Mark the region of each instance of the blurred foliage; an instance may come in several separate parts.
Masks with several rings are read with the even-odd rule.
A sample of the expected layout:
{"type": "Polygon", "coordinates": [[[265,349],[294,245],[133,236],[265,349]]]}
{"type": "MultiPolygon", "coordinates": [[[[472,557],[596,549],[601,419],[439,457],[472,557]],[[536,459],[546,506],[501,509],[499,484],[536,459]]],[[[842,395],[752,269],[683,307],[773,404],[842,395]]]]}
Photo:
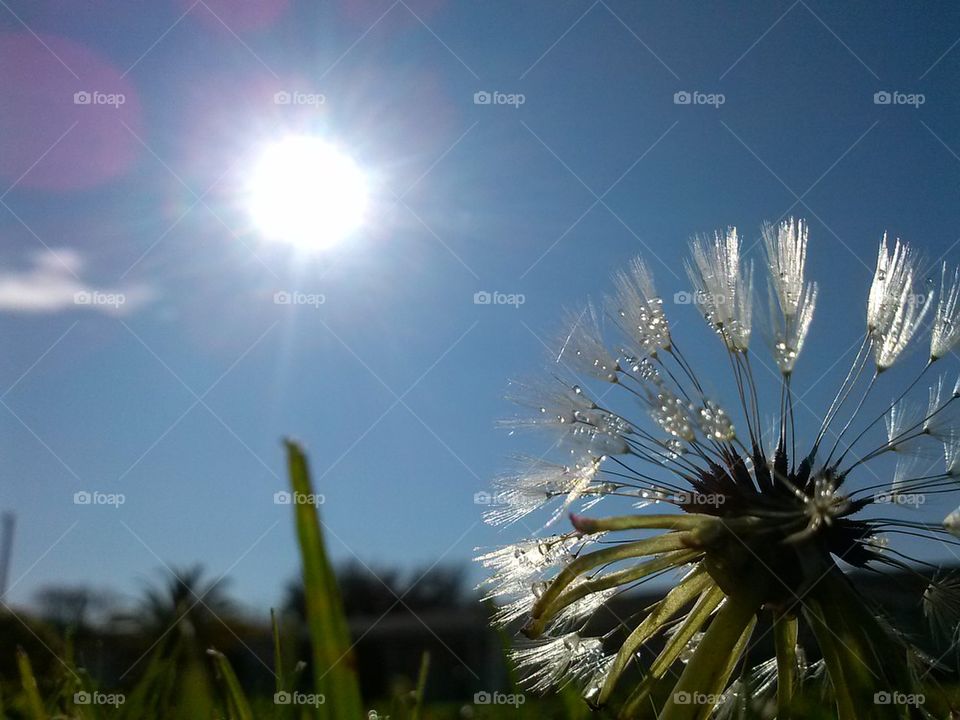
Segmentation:
{"type": "MultiPolygon", "coordinates": [[[[427,653],[409,678],[396,680],[389,697],[361,700],[344,604],[355,614],[378,615],[405,607],[411,612],[464,605],[462,570],[436,567],[407,576],[391,572],[376,573],[358,563],[348,566],[336,580],[325,548],[321,520],[314,504],[294,504],[293,510],[302,563],[301,579],[289,587],[283,609],[289,623],[271,616],[274,684],[271,688],[244,688],[227,655],[218,648],[239,643],[235,628],[244,623],[225,591],[222,579],[208,580],[199,566],[171,570],[157,585],[147,588],[136,611],[114,615],[113,623],[131,631],[114,637],[102,632],[96,637],[102,643],[133,634],[147,647],[134,646],[126,651],[139,657],[132,672],[124,671],[108,688],[97,682],[87,667],[76,659],[75,639],[94,635],[88,626],[91,614],[101,614],[110,603],[95,592],[84,587],[44,588],[34,597],[42,621],[0,612],[0,632],[9,656],[0,658],[0,717],[12,720],[260,720],[458,720],[496,718],[579,720],[588,710],[575,693],[565,692],[547,700],[527,698],[518,706],[424,702],[430,682],[430,659],[427,653]],[[307,657],[296,657],[303,645],[282,632],[286,625],[308,629],[307,657]]],[[[292,492],[308,495],[313,493],[306,457],[294,443],[286,443],[292,492]]],[[[513,686],[505,696],[521,692],[513,686]]]]}

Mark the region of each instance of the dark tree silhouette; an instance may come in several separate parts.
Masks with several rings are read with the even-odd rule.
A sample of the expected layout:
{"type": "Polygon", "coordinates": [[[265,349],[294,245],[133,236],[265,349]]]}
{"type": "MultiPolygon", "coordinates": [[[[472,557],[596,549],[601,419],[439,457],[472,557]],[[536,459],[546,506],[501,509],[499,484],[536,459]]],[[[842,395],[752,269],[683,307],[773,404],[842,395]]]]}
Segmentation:
{"type": "Polygon", "coordinates": [[[62,631],[67,628],[84,629],[90,622],[92,617],[109,611],[111,600],[107,594],[84,586],[47,586],[38,590],[33,596],[40,617],[62,631]]]}
{"type": "Polygon", "coordinates": [[[197,565],[186,568],[175,568],[165,574],[163,581],[157,587],[148,587],[135,613],[120,618],[131,622],[139,632],[153,639],[165,638],[169,635],[176,635],[201,651],[214,646],[223,645],[223,640],[231,634],[227,625],[237,614],[236,604],[226,595],[224,579],[205,580],[203,567],[197,565]]]}
{"type": "MultiPolygon", "coordinates": [[[[394,570],[372,569],[357,561],[352,561],[337,570],[337,580],[346,613],[350,616],[377,616],[387,613],[457,608],[465,602],[464,584],[464,569],[460,567],[438,566],[411,572],[405,576],[394,570]]],[[[305,607],[302,584],[298,579],[288,584],[282,608],[289,614],[302,619],[305,607]]]]}

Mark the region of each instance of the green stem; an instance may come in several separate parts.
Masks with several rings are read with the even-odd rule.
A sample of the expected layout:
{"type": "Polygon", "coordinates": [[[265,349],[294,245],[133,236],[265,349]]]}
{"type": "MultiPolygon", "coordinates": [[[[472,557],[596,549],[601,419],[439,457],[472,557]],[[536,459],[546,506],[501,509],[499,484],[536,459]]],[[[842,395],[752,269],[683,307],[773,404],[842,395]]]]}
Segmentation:
{"type": "Polygon", "coordinates": [[[839,720],[875,720],[910,717],[910,706],[879,702],[876,695],[896,693],[911,694],[915,689],[907,661],[907,648],[884,627],[840,570],[834,567],[811,588],[804,602],[804,611],[820,645],[837,699],[839,720]]]}
{"type": "Polygon", "coordinates": [[[700,566],[668,592],[664,598],[652,606],[649,613],[624,641],[605,676],[597,701],[597,705],[603,705],[608,701],[620,676],[643,645],[665,626],[671,619],[696,598],[701,598],[717,589],[709,574],[700,566]]]}
{"type": "Polygon", "coordinates": [[[635,582],[655,573],[693,561],[702,554],[697,550],[678,550],[665,553],[653,559],[624,569],[598,576],[569,588],[552,603],[543,609],[540,616],[529,620],[522,630],[527,637],[539,637],[545,629],[547,624],[551,621],[566,607],[591,594],[635,582]]]}
{"type": "Polygon", "coordinates": [[[577,515],[571,515],[571,521],[574,527],[582,533],[589,534],[606,531],[616,531],[632,529],[654,529],[693,530],[701,528],[706,524],[716,522],[717,518],[709,515],[689,513],[675,513],[676,514],[618,516],[614,517],[596,519],[577,515]]]}
{"type": "Polygon", "coordinates": [[[724,599],[724,592],[717,586],[712,584],[701,595],[692,609],[675,631],[671,635],[638,686],[629,697],[620,712],[619,717],[623,720],[636,717],[642,704],[647,700],[656,683],[660,681],[679,658],[693,637],[709,620],[710,616],[724,599]]]}
{"type": "Polygon", "coordinates": [[[721,693],[746,643],[744,637],[753,626],[761,601],[757,588],[753,588],[742,594],[728,597],[724,605],[712,621],[674,688],[660,716],[660,720],[692,720],[709,717],[716,703],[688,702],[704,694],[710,697],[716,697],[721,693]],[[721,662],[725,658],[730,662],[721,662]]]}
{"type": "Polygon", "coordinates": [[[774,632],[777,666],[777,720],[791,720],[792,716],[791,708],[796,687],[798,666],[797,661],[798,617],[777,614],[774,619],[774,632]]]}
{"type": "MultiPolygon", "coordinates": [[[[581,556],[571,562],[557,575],[532,608],[530,615],[533,622],[541,617],[567,587],[578,577],[592,568],[628,559],[688,548],[693,542],[692,534],[684,532],[670,532],[650,538],[618,545],[581,556]]],[[[526,627],[523,632],[533,639],[537,634],[529,634],[526,627]]],[[[535,629],[532,625],[528,625],[531,633],[535,629]]]]}
{"type": "Polygon", "coordinates": [[[856,705],[851,693],[851,687],[845,679],[845,665],[844,658],[838,647],[834,633],[829,627],[826,619],[820,608],[812,603],[808,603],[805,609],[808,621],[813,631],[827,668],[827,672],[834,690],[835,698],[839,720],[857,720],[856,705]]]}

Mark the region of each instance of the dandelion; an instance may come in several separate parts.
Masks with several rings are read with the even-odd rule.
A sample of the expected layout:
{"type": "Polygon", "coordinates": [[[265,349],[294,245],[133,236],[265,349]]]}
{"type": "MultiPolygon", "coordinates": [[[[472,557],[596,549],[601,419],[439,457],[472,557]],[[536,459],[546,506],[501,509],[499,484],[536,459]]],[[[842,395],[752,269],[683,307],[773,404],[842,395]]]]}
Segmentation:
{"type": "Polygon", "coordinates": [[[526,460],[520,470],[495,481],[500,503],[485,515],[489,523],[531,522],[544,507],[551,511],[547,525],[570,510],[571,531],[487,552],[478,559],[491,573],[482,586],[499,607],[495,620],[501,627],[521,622],[522,640],[511,655],[533,690],[577,684],[590,706],[610,708],[618,718],[634,718],[642,708],[666,697],[656,714],[664,720],[739,716],[741,706],[771,697],[780,720],[797,717],[793,699],[804,681],[823,683],[841,719],[903,717],[903,708],[873,703],[876,693],[917,693],[919,668],[932,663],[862,595],[847,567],[900,571],[915,579],[924,614],[954,643],[960,611],[960,579],[901,552],[897,542],[904,537],[960,546],[960,507],[938,523],[917,519],[923,495],[960,491],[960,432],[955,413],[960,383],[950,391],[942,377],[931,380],[925,398],[908,397],[932,367],[960,342],[960,272],[943,274],[926,363],[911,384],[889,388],[892,401],[870,411],[867,396],[890,377],[884,372],[905,359],[933,304],[934,294],[921,290],[919,259],[909,245],[883,237],[866,303],[866,323],[858,350],[806,448],[798,448],[793,383],[796,364],[812,325],[819,288],[806,278],[808,226],[800,219],[762,228],[769,293],[772,357],[780,379],[776,429],[762,433],[762,400],[752,365],[753,276],[735,228],[693,240],[687,270],[701,312],[727,355],[738,406],[725,407],[706,394],[691,359],[677,346],[648,266],[639,259],[614,276],[614,294],[603,303],[611,323],[591,305],[570,316],[550,383],[527,384],[514,396],[530,413],[506,423],[512,430],[535,429],[550,432],[566,461],[526,460]],[[641,615],[604,634],[591,634],[590,620],[611,598],[657,577],[673,579],[664,595],[641,615]],[[751,666],[747,654],[760,617],[770,617],[776,654],[751,666]],[[875,460],[886,457],[897,462],[890,480],[876,482],[875,460]],[[591,509],[620,502],[634,513],[597,516],[591,509]],[[940,447],[945,462],[933,470],[917,460],[940,447]],[[565,369],[597,385],[596,395],[579,383],[558,379],[565,369]],[[642,676],[629,685],[626,670],[642,659],[642,676]],[[802,648],[799,637],[811,636],[819,648],[802,648]],[[807,649],[824,659],[807,664],[807,649]],[[641,413],[613,409],[640,405],[641,413]]]}

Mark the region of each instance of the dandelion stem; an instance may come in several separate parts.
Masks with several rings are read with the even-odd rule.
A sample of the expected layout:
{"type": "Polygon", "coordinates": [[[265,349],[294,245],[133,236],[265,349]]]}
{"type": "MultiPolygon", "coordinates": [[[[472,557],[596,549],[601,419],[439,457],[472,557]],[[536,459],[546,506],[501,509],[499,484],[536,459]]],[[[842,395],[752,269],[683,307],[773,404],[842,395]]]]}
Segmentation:
{"type": "Polygon", "coordinates": [[[709,717],[713,710],[713,703],[691,703],[686,700],[694,693],[708,695],[718,695],[725,685],[750,636],[762,603],[758,587],[752,587],[742,594],[727,597],[726,602],[713,619],[699,644],[697,651],[688,663],[660,715],[660,720],[700,720],[709,717]]]}
{"type": "Polygon", "coordinates": [[[774,633],[777,667],[777,720],[791,720],[792,716],[791,708],[798,674],[797,649],[798,633],[798,617],[779,613],[774,617],[774,633]]]}

